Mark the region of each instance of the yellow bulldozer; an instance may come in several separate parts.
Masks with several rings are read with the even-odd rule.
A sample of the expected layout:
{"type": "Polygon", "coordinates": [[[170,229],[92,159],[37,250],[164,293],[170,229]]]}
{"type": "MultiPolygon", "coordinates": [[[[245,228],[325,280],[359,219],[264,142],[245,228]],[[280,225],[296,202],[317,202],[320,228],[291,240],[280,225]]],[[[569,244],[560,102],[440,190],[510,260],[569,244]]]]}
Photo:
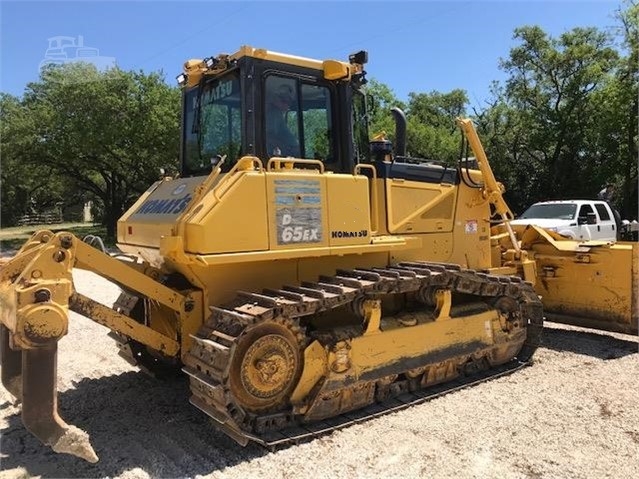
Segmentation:
{"type": "Polygon", "coordinates": [[[437,161],[409,157],[405,151],[405,117],[395,108],[397,132],[394,146],[382,136],[369,140],[366,97],[364,93],[366,52],[353,53],[347,61],[320,61],[244,46],[237,53],[188,61],[178,79],[183,91],[181,173],[154,183],[118,221],[118,255],[110,255],[65,232],[38,231],[0,270],[2,383],[22,404],[23,424],[53,450],[97,461],[86,433],[64,422],[57,413],[56,358],[58,341],[67,334],[70,309],[108,327],[125,359],[154,375],[178,369],[190,376],[191,403],[213,419],[213,423],[241,445],[252,441],[271,446],[313,436],[422,401],[434,395],[515,370],[529,363],[540,341],[544,308],[566,317],[594,316],[603,324],[636,331],[637,250],[634,245],[576,244],[533,227],[518,232],[509,226],[510,213],[470,120],[458,122],[478,161],[451,167],[437,161]],[[74,290],[73,268],[89,270],[117,284],[123,292],[111,308],[74,290]]]}

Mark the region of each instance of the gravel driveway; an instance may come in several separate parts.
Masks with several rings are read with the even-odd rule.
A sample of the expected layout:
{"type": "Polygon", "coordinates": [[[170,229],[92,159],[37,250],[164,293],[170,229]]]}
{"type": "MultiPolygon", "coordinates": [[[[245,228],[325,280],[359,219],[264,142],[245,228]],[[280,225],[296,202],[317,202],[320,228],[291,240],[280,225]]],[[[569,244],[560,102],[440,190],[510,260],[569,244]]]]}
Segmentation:
{"type": "MultiPolygon", "coordinates": [[[[21,423],[20,412],[5,389],[0,389],[0,477],[116,477],[129,478],[202,476],[220,478],[456,478],[636,478],[639,470],[639,358],[637,337],[592,331],[549,323],[534,365],[509,375],[297,445],[271,452],[254,445],[242,448],[212,427],[205,415],[189,405],[187,379],[159,382],[135,370],[117,355],[115,344],[107,335],[107,329],[73,313],[69,333],[59,344],[59,401],[61,416],[89,433],[100,460],[95,466],[66,455],[57,455],[26,432],[21,423]]],[[[91,274],[81,271],[74,273],[78,290],[107,304],[117,298],[117,288],[91,274]]]]}

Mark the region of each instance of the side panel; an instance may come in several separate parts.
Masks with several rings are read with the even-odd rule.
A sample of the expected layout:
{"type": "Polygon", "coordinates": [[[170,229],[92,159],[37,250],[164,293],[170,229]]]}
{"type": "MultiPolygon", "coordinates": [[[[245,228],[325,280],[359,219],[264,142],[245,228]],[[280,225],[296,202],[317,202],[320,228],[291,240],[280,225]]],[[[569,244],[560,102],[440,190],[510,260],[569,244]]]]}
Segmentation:
{"type": "Polygon", "coordinates": [[[180,179],[168,179],[157,182],[148,189],[120,219],[117,227],[119,243],[158,248],[161,236],[170,235],[177,219],[186,208],[193,197],[194,191],[205,178],[201,177],[180,179]]]}
{"type": "MultiPolygon", "coordinates": [[[[490,228],[490,211],[488,201],[482,197],[481,190],[467,186],[463,183],[455,185],[416,182],[396,179],[386,181],[387,224],[389,232],[406,231],[420,238],[422,242],[422,248],[418,250],[406,250],[393,253],[392,262],[412,260],[450,262],[474,269],[486,269],[491,267],[490,228]]],[[[475,183],[480,181],[477,172],[471,170],[475,183]]]]}
{"type": "Polygon", "coordinates": [[[450,232],[453,227],[453,221],[457,188],[453,185],[421,182],[392,178],[386,180],[387,216],[388,231],[392,234],[409,233],[450,232]]]}
{"type": "Polygon", "coordinates": [[[266,172],[269,241],[271,250],[285,249],[312,248],[331,246],[365,245],[371,242],[370,233],[371,223],[370,212],[369,179],[363,176],[340,174],[330,174],[320,175],[315,173],[287,172],[266,172]]]}
{"type": "Polygon", "coordinates": [[[366,176],[343,175],[328,175],[327,178],[330,245],[335,246],[353,245],[370,243],[371,219],[369,193],[369,180],[366,176]]]}
{"type": "MultiPolygon", "coordinates": [[[[455,212],[453,235],[453,246],[450,261],[472,269],[488,269],[491,265],[490,228],[490,219],[491,211],[488,199],[484,198],[481,189],[471,187],[462,182],[458,186],[457,202],[455,212]]],[[[476,170],[467,171],[474,183],[481,183],[481,178],[476,170]]]]}
{"type": "Polygon", "coordinates": [[[206,194],[199,205],[195,207],[187,221],[185,232],[185,251],[200,254],[263,251],[269,249],[267,218],[267,208],[265,203],[266,189],[264,173],[251,172],[236,172],[232,178],[223,177],[219,184],[206,194]]]}

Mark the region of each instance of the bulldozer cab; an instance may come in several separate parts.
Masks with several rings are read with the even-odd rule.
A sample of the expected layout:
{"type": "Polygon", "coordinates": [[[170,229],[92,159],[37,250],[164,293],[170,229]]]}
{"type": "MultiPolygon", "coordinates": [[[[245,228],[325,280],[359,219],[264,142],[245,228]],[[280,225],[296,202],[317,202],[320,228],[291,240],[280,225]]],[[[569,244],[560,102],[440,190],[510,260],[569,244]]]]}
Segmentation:
{"type": "Polygon", "coordinates": [[[188,61],[180,81],[187,82],[183,91],[182,164],[182,177],[207,175],[222,156],[226,158],[221,172],[228,172],[242,156],[254,156],[266,161],[273,157],[289,157],[321,161],[327,170],[340,173],[352,172],[355,163],[368,159],[368,134],[365,119],[365,98],[361,89],[364,74],[360,57],[353,56],[351,64],[330,60],[322,62],[244,47],[236,55],[188,61]],[[351,141],[353,131],[357,132],[355,141],[351,141]]]}

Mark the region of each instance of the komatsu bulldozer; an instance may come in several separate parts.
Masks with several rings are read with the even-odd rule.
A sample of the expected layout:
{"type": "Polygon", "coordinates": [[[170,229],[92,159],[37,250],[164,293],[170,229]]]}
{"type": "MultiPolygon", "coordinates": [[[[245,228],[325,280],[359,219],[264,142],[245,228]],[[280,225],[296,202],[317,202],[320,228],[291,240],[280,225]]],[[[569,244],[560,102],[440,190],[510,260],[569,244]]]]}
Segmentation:
{"type": "MultiPolygon", "coordinates": [[[[57,413],[56,370],[57,343],[69,332],[69,310],[79,313],[109,328],[125,359],[154,375],[179,369],[190,377],[191,403],[213,419],[214,424],[243,446],[252,441],[270,446],[315,436],[517,368],[529,363],[541,339],[543,306],[533,283],[541,269],[537,262],[552,254],[539,250],[534,236],[520,239],[506,221],[512,218],[470,121],[459,122],[477,157],[478,170],[405,155],[405,119],[401,110],[394,110],[397,127],[395,148],[381,135],[369,141],[365,92],[365,51],[350,56],[349,61],[314,60],[243,46],[237,53],[188,61],[178,79],[183,91],[181,173],[154,183],[119,220],[117,242],[122,255],[110,255],[65,232],[38,231],[0,270],[2,383],[22,404],[23,424],[53,450],[97,461],[86,433],[64,422],[57,413]],[[89,270],[119,285],[123,293],[111,308],[75,290],[72,269],[89,270]],[[496,215],[506,220],[503,231],[490,230],[496,215]]],[[[541,282],[552,286],[566,259],[561,257],[554,276],[544,276],[541,282]]]]}

